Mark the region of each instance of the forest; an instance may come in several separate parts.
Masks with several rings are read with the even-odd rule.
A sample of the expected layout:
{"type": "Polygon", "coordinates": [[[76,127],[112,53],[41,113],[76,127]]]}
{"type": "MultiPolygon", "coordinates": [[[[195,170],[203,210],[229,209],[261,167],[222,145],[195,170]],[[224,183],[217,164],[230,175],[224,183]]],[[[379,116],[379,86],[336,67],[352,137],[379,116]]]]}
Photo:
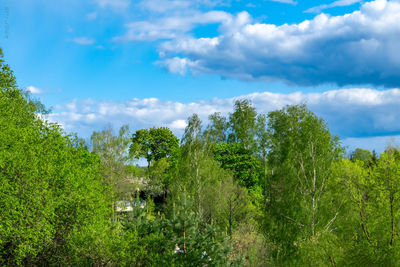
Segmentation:
{"type": "Polygon", "coordinates": [[[12,70],[2,59],[0,69],[0,266],[291,266],[400,266],[400,150],[394,145],[388,145],[385,151],[379,155],[373,151],[357,149],[348,155],[337,136],[330,133],[327,123],[308,109],[306,105],[289,106],[264,114],[257,113],[251,102],[245,99],[237,100],[227,117],[217,112],[209,116],[207,123],[202,122],[196,114],[189,117],[183,136],[179,139],[167,127],[155,127],[131,132],[127,124],[118,129],[107,128],[93,133],[90,139],[86,141],[75,134],[67,134],[58,124],[46,121],[47,109],[27,92],[19,88],[12,70]],[[145,163],[138,167],[138,160],[145,163]]]}

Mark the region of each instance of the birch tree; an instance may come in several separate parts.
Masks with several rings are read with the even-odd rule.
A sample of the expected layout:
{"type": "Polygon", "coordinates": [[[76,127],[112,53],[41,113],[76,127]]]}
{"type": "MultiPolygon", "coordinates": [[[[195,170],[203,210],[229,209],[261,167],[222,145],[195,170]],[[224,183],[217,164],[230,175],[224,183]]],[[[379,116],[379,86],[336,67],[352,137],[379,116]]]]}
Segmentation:
{"type": "Polygon", "coordinates": [[[331,135],[325,122],[310,111],[303,105],[297,106],[288,106],[280,110],[268,113],[268,135],[269,139],[268,146],[268,162],[271,169],[266,197],[267,217],[267,228],[272,239],[280,244],[278,258],[284,258],[295,254],[297,242],[309,239],[322,229],[324,229],[335,216],[334,210],[328,217],[324,211],[323,202],[331,172],[331,164],[342,154],[337,138],[331,135]]]}

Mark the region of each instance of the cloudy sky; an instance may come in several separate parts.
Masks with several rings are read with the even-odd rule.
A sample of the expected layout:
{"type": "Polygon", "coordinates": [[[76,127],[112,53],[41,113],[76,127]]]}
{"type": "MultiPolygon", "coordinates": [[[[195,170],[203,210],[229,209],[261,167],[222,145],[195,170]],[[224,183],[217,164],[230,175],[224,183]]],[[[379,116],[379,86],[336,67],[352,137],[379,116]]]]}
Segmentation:
{"type": "Polygon", "coordinates": [[[7,61],[15,72],[19,86],[28,90],[53,111],[48,118],[61,124],[67,132],[77,132],[80,136],[89,137],[93,130],[99,130],[108,125],[118,127],[128,122],[132,130],[154,126],[169,126],[179,137],[185,126],[187,117],[196,112],[205,122],[210,113],[218,111],[228,115],[235,100],[245,98],[250,99],[259,112],[268,112],[290,104],[306,103],[310,109],[327,121],[332,133],[338,135],[349,148],[361,147],[381,151],[391,139],[400,140],[400,34],[400,1],[394,0],[361,1],[357,0],[105,0],[18,0],[0,0],[0,43],[7,61]]]}

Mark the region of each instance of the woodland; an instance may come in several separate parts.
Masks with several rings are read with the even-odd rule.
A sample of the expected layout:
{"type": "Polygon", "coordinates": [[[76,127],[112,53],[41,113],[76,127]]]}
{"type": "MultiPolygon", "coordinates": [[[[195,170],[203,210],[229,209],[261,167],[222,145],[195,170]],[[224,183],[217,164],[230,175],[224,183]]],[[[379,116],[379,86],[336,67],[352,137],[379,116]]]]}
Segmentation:
{"type": "Polygon", "coordinates": [[[390,145],[380,154],[359,148],[347,154],[338,137],[330,133],[327,123],[303,105],[288,106],[265,114],[258,113],[249,100],[237,100],[227,116],[217,113],[210,115],[206,124],[195,114],[189,117],[184,133],[179,140],[167,127],[156,127],[131,131],[126,124],[119,129],[106,128],[93,133],[88,141],[74,134],[67,134],[58,124],[46,121],[47,108],[18,86],[10,66],[0,60],[0,266],[288,266],[400,266],[400,150],[394,145],[390,145]],[[137,166],[138,160],[143,161],[145,166],[137,166]]]}

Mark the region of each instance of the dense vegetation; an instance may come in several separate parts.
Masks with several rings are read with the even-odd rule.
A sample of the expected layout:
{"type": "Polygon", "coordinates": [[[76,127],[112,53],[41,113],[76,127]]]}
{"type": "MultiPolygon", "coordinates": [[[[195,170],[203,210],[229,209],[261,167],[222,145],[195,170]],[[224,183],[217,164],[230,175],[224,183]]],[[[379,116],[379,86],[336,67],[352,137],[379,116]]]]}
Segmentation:
{"type": "Polygon", "coordinates": [[[400,151],[391,145],[379,156],[366,150],[356,149],[347,159],[338,138],[331,135],[325,122],[302,105],[286,107],[268,114],[259,114],[248,100],[238,100],[227,118],[218,113],[210,115],[208,125],[203,125],[196,113],[188,119],[188,124],[180,141],[168,128],[142,129],[130,134],[128,126],[123,126],[116,135],[110,127],[94,133],[88,143],[73,135],[66,135],[58,125],[46,122],[45,117],[46,109],[17,86],[15,77],[7,64],[0,62],[0,265],[11,266],[19,265],[138,266],[330,266],[396,266],[400,264],[400,151]],[[144,159],[147,163],[146,168],[133,165],[134,159],[144,159]]]}

